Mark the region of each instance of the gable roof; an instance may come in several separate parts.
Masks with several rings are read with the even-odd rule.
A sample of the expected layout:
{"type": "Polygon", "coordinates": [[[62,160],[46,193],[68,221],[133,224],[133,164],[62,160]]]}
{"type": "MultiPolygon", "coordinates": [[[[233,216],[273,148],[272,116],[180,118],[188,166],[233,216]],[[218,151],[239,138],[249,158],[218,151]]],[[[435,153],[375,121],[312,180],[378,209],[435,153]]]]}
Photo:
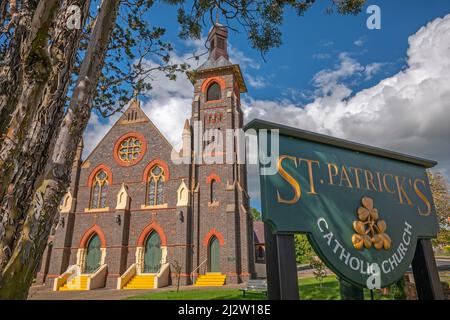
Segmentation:
{"type": "Polygon", "coordinates": [[[261,221],[254,221],[253,224],[253,228],[255,243],[258,244],[264,244],[265,242],[264,227],[264,223],[261,221]]]}
{"type": "Polygon", "coordinates": [[[188,78],[192,81],[194,81],[201,77],[205,77],[206,74],[213,74],[218,72],[223,71],[231,72],[235,76],[241,93],[245,93],[248,91],[240,68],[239,64],[232,64],[226,60],[222,57],[214,61],[209,59],[197,69],[193,71],[188,71],[187,74],[188,78]]]}
{"type": "Polygon", "coordinates": [[[222,56],[220,56],[217,60],[211,59],[213,58],[208,58],[201,66],[196,69],[198,71],[214,68],[217,68],[231,66],[232,64],[231,62],[224,57],[222,56]]]}
{"type": "Polygon", "coordinates": [[[136,97],[130,101],[129,105],[123,113],[121,117],[116,121],[102,138],[83,161],[83,165],[91,156],[102,143],[109,134],[114,127],[118,125],[126,125],[138,123],[148,123],[156,132],[167,145],[168,148],[173,149],[173,146],[164,135],[145,113],[140,106],[140,102],[136,97]]]}

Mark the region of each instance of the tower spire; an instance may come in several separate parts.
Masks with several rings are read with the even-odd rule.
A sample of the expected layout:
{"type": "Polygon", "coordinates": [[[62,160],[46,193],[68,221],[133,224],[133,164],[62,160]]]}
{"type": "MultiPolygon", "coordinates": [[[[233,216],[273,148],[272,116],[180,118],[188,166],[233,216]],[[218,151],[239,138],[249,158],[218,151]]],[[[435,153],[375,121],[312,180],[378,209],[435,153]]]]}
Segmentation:
{"type": "Polygon", "coordinates": [[[208,35],[209,49],[209,59],[214,61],[223,56],[228,61],[227,43],[228,37],[228,32],[227,28],[219,23],[219,9],[217,9],[216,14],[216,21],[210,31],[208,35]]]}
{"type": "Polygon", "coordinates": [[[216,17],[215,24],[219,24],[219,10],[216,6],[216,17]]]}
{"type": "Polygon", "coordinates": [[[136,99],[137,99],[137,98],[139,94],[139,90],[136,88],[134,88],[133,91],[133,98],[136,99]]]}

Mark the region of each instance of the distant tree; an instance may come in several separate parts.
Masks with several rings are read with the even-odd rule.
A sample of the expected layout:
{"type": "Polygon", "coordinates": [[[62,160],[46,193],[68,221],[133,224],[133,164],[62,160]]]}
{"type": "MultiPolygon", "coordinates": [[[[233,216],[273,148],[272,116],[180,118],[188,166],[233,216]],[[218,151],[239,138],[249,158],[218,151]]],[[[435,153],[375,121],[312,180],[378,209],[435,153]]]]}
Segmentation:
{"type": "Polygon", "coordinates": [[[257,210],[258,209],[252,207],[250,210],[251,214],[252,217],[254,221],[260,221],[262,219],[261,212],[257,210]]]}
{"type": "Polygon", "coordinates": [[[402,278],[391,285],[389,289],[389,294],[396,300],[405,300],[407,299],[406,286],[406,282],[403,276],[402,278]]]}
{"type": "Polygon", "coordinates": [[[182,269],[182,265],[176,260],[175,260],[171,263],[170,263],[171,265],[174,269],[176,275],[177,283],[177,293],[179,292],[180,280],[181,273],[182,269]]]}
{"type": "MultiPolygon", "coordinates": [[[[201,35],[202,27],[205,17],[209,17],[210,23],[214,23],[215,19],[214,13],[219,13],[224,19],[227,26],[232,30],[237,30],[243,27],[247,33],[248,37],[249,43],[263,55],[269,51],[269,49],[280,46],[282,44],[280,26],[283,21],[283,17],[286,10],[294,10],[298,16],[302,16],[310,7],[316,3],[316,0],[281,0],[271,1],[267,0],[249,1],[230,1],[212,0],[208,1],[198,0],[194,0],[192,6],[187,10],[182,7],[178,10],[178,20],[181,26],[180,35],[181,38],[199,38],[201,35]]],[[[326,9],[328,13],[336,11],[340,14],[358,14],[361,10],[366,0],[331,0],[331,5],[326,9]]],[[[179,0],[170,0],[175,3],[183,2],[179,0]]]]}
{"type": "Polygon", "coordinates": [[[450,200],[449,185],[442,173],[438,172],[433,173],[429,172],[428,177],[429,175],[430,184],[437,215],[440,228],[437,238],[433,240],[433,246],[448,246],[450,243],[450,200]]]}
{"type": "Polygon", "coordinates": [[[319,257],[315,256],[314,256],[310,258],[310,265],[313,271],[312,271],[314,276],[319,283],[322,289],[323,281],[327,275],[327,270],[326,266],[319,257]]]}
{"type": "Polygon", "coordinates": [[[295,238],[296,261],[299,264],[309,263],[311,259],[315,254],[315,253],[309,242],[309,241],[306,235],[302,234],[297,234],[296,233],[295,238]]]}

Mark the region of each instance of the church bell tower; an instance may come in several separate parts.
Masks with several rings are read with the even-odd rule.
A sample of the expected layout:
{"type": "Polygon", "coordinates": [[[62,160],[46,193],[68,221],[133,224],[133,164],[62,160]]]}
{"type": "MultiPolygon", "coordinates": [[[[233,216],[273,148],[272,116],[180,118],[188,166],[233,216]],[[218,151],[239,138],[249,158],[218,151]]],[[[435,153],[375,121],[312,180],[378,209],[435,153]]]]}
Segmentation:
{"type": "Polygon", "coordinates": [[[207,273],[219,273],[225,276],[227,284],[238,283],[248,280],[254,272],[253,227],[249,205],[249,197],[247,191],[247,172],[245,163],[238,163],[238,143],[239,129],[242,135],[243,119],[239,94],[248,92],[239,65],[230,63],[227,47],[228,31],[226,27],[216,22],[210,30],[208,35],[209,55],[207,61],[189,75],[194,85],[194,98],[192,104],[191,129],[194,134],[192,140],[193,160],[191,165],[192,213],[193,269],[199,266],[198,274],[207,273]]]}

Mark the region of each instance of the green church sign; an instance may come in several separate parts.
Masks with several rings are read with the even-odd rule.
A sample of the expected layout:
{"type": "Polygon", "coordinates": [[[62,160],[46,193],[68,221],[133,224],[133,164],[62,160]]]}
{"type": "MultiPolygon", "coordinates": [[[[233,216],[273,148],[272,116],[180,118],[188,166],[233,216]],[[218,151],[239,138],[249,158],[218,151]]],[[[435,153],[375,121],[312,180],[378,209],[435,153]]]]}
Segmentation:
{"type": "MultiPolygon", "coordinates": [[[[263,221],[269,225],[274,234],[306,233],[314,249],[327,266],[343,279],[357,287],[385,287],[400,279],[412,262],[418,238],[435,238],[438,231],[437,219],[425,168],[435,166],[435,162],[295,129],[257,120],[250,123],[246,128],[279,130],[279,151],[271,150],[276,169],[273,174],[260,175],[263,221]]],[[[269,131],[258,143],[270,146],[273,138],[269,131]]]]}

